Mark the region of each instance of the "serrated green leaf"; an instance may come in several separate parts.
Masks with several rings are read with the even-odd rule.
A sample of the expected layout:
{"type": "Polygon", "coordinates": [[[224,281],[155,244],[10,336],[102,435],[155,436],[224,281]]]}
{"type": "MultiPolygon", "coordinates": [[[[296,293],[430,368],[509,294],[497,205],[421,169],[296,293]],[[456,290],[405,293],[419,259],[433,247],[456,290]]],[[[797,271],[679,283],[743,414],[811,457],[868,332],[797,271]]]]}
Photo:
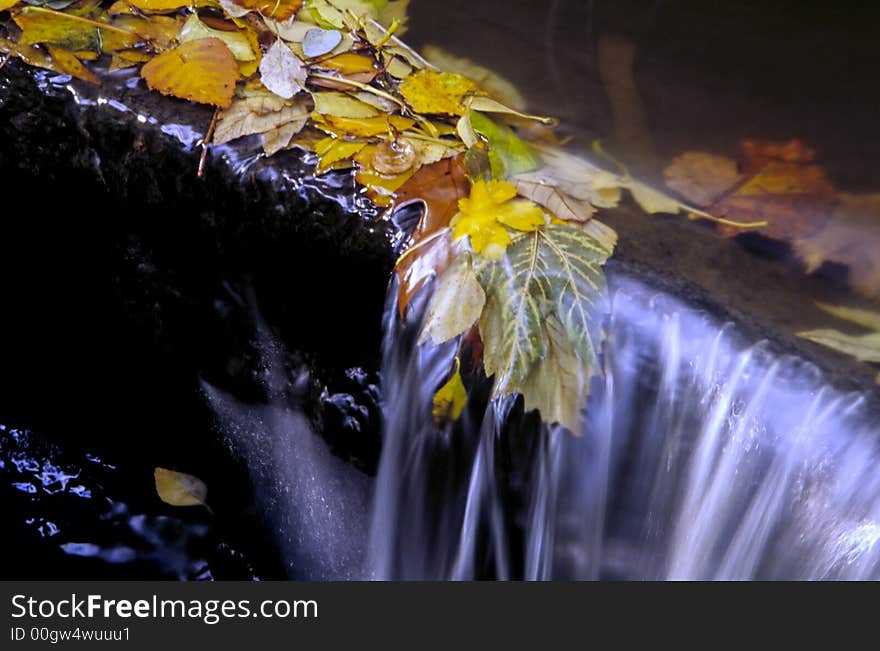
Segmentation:
{"type": "Polygon", "coordinates": [[[483,265],[479,274],[487,299],[480,322],[480,330],[484,348],[484,368],[487,376],[495,376],[494,393],[496,397],[517,393],[524,395],[526,410],[539,409],[545,421],[560,423],[576,434],[581,431],[583,410],[586,401],[588,380],[597,367],[598,323],[606,309],[606,288],[602,266],[613,251],[580,229],[559,225],[550,225],[533,232],[515,234],[504,259],[483,265]]]}
{"type": "Polygon", "coordinates": [[[489,158],[493,177],[501,179],[532,171],[541,167],[543,162],[539,154],[521,139],[508,127],[497,123],[477,111],[469,111],[467,117],[470,127],[485,138],[489,147],[489,158]]]}

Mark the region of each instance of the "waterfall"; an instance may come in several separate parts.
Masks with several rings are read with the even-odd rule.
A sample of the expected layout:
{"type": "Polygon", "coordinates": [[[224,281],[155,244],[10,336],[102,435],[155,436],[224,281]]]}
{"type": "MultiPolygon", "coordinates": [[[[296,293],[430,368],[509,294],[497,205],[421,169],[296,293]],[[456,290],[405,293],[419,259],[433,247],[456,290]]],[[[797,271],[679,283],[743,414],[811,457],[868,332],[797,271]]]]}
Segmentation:
{"type": "MultiPolygon", "coordinates": [[[[488,401],[486,387],[472,387],[469,406],[458,423],[437,431],[431,414],[431,394],[446,380],[456,348],[454,341],[438,347],[418,346],[419,319],[399,319],[394,285],[389,289],[383,353],[383,448],[377,477],[371,481],[335,459],[290,404],[233,416],[230,401],[208,388],[220,420],[254,470],[254,483],[265,482],[264,503],[300,577],[456,580],[481,579],[880,579],[880,475],[877,471],[880,428],[877,406],[863,395],[841,393],[828,385],[814,365],[779,354],[767,342],[750,342],[736,327],[620,271],[609,272],[611,306],[603,355],[604,372],[592,385],[584,430],[574,435],[523,411],[521,398],[488,401]]],[[[412,314],[423,313],[424,296],[416,298],[412,314]]]]}

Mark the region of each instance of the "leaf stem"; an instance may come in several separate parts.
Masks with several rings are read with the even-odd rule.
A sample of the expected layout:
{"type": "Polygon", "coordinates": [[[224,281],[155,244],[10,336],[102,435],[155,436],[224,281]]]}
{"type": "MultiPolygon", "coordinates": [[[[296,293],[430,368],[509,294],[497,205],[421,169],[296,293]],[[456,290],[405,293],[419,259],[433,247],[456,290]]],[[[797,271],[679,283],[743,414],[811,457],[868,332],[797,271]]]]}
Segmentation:
{"type": "Polygon", "coordinates": [[[208,128],[201,144],[202,149],[197,174],[197,178],[202,179],[204,175],[206,163],[206,159],[209,146],[213,138],[214,133],[218,120],[220,109],[218,106],[215,110],[208,128]]]}
{"type": "Polygon", "coordinates": [[[349,85],[387,100],[393,102],[403,110],[406,110],[406,105],[399,99],[387,92],[364,83],[348,79],[344,77],[330,75],[326,75],[321,73],[310,72],[310,76],[319,79],[337,82],[349,85]]]}
{"type": "Polygon", "coordinates": [[[1,69],[11,60],[13,56],[13,52],[9,52],[0,61],[0,69],[1,69]]]}

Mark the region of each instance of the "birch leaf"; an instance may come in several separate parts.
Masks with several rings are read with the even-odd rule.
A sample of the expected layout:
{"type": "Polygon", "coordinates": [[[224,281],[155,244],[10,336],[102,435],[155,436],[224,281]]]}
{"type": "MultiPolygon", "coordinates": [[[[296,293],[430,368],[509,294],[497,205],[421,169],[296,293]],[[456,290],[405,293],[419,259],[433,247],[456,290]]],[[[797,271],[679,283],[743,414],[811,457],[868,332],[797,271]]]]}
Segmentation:
{"type": "Polygon", "coordinates": [[[307,71],[303,62],[296,56],[285,42],[279,38],[274,43],[266,52],[260,63],[259,69],[263,85],[269,90],[282,98],[289,99],[301,91],[304,87],[307,75],[307,71]]]}
{"type": "Polygon", "coordinates": [[[485,303],[485,293],[477,279],[471,257],[466,251],[458,255],[456,262],[440,275],[433,295],[420,339],[420,344],[430,339],[436,344],[440,344],[456,337],[466,331],[478,321],[485,303]]]}
{"type": "Polygon", "coordinates": [[[141,74],[150,88],[169,95],[226,108],[231,105],[238,75],[238,67],[232,54],[224,42],[214,38],[206,38],[187,42],[154,58],[142,67],[141,74]]]}
{"type": "Polygon", "coordinates": [[[87,68],[74,54],[63,49],[48,44],[47,48],[52,59],[59,70],[74,77],[96,85],[100,83],[98,77],[87,68]]]}
{"type": "Polygon", "coordinates": [[[453,372],[447,382],[435,393],[432,403],[432,411],[435,424],[439,427],[450,421],[457,421],[467,403],[467,394],[460,373],[460,359],[455,357],[453,372]]]}
{"type": "MultiPolygon", "coordinates": [[[[214,135],[213,144],[222,144],[247,135],[263,134],[291,123],[304,125],[311,114],[304,102],[290,103],[270,94],[266,93],[242,99],[238,99],[227,109],[220,113],[214,135]]],[[[296,132],[302,129],[301,125],[296,132]]]]}
{"type": "Polygon", "coordinates": [[[518,110],[524,109],[526,101],[516,88],[513,83],[500,75],[466,58],[457,56],[435,45],[427,45],[422,50],[423,56],[438,69],[459,74],[475,82],[479,87],[493,98],[518,110]]]}
{"type": "Polygon", "coordinates": [[[281,150],[289,147],[294,137],[302,131],[309,118],[308,114],[293,120],[276,128],[267,131],[262,134],[262,146],[267,156],[271,156],[281,150]]]}
{"type": "Polygon", "coordinates": [[[302,0],[231,0],[237,5],[243,8],[251,11],[255,11],[269,18],[279,21],[285,21],[295,14],[303,5],[302,0]]]}
{"type": "Polygon", "coordinates": [[[158,467],[154,471],[154,476],[156,491],[161,500],[167,504],[174,506],[189,506],[206,505],[207,487],[198,477],[158,467]]]}
{"type": "Polygon", "coordinates": [[[516,233],[507,251],[507,259],[485,265],[479,277],[488,298],[480,322],[480,330],[484,348],[484,366],[487,376],[494,376],[493,396],[499,397],[517,393],[524,395],[526,410],[538,409],[546,422],[558,422],[576,434],[582,431],[582,412],[586,402],[589,377],[596,372],[600,320],[606,312],[606,291],[602,266],[612,251],[582,230],[560,225],[550,225],[531,233],[516,233]],[[583,370],[574,372],[578,364],[583,370]]]}
{"type": "Polygon", "coordinates": [[[426,69],[412,74],[402,81],[400,88],[400,92],[412,109],[418,113],[435,114],[462,115],[468,110],[463,103],[465,96],[478,92],[477,86],[471,81],[463,76],[452,73],[442,73],[434,70],[426,69]]]}
{"type": "Polygon", "coordinates": [[[315,113],[340,118],[369,118],[379,115],[379,111],[374,107],[344,93],[333,91],[311,93],[315,106],[315,113]]]}
{"type": "Polygon", "coordinates": [[[127,30],[83,17],[39,7],[27,7],[14,16],[14,21],[23,30],[19,41],[22,45],[45,44],[52,44],[72,52],[83,51],[105,52],[110,53],[133,46],[141,40],[139,36],[127,30]]]}
{"type": "Polygon", "coordinates": [[[237,61],[254,61],[257,57],[247,36],[242,31],[227,31],[210,28],[199,19],[197,14],[192,14],[186,21],[178,37],[180,44],[202,39],[211,38],[220,39],[225,43],[237,61]]]}

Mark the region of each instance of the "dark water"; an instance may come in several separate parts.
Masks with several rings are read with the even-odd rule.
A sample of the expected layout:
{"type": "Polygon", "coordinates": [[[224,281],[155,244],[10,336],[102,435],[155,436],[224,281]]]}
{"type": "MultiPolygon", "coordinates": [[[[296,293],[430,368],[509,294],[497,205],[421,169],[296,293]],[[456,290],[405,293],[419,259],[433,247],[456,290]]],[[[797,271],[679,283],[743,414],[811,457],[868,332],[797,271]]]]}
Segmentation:
{"type": "MultiPolygon", "coordinates": [[[[199,388],[204,368],[160,353],[146,329],[132,325],[119,284],[120,243],[107,227],[120,207],[97,196],[52,191],[54,179],[18,179],[17,192],[26,205],[23,212],[2,209],[0,234],[0,422],[7,425],[0,433],[0,498],[5,506],[0,576],[157,576],[176,578],[283,576],[285,571],[259,513],[255,512],[248,470],[223,444],[199,388]],[[195,473],[208,483],[216,518],[163,506],[152,491],[152,468],[162,465],[195,473]],[[55,471],[74,476],[66,484],[55,471]]],[[[837,187],[858,193],[880,189],[880,94],[876,82],[876,46],[880,32],[880,14],[875,3],[729,2],[498,2],[412,0],[409,40],[415,45],[435,43],[505,74],[528,96],[532,110],[557,116],[581,148],[601,137],[647,179],[657,179],[663,162],[681,151],[696,149],[734,156],[743,138],[801,139],[815,149],[837,187]],[[632,73],[643,108],[640,125],[615,117],[602,76],[610,41],[633,55],[632,73]]],[[[226,347],[222,326],[202,342],[200,359],[226,347]]],[[[218,289],[217,323],[236,310],[235,298],[218,289]]],[[[353,381],[352,393],[376,380],[372,377],[353,381]]],[[[365,358],[379,359],[378,321],[373,351],[365,358]]],[[[309,342],[289,341],[294,350],[309,342]]],[[[345,407],[347,392],[335,399],[345,407]]],[[[344,408],[333,417],[346,419],[344,408]]]]}

